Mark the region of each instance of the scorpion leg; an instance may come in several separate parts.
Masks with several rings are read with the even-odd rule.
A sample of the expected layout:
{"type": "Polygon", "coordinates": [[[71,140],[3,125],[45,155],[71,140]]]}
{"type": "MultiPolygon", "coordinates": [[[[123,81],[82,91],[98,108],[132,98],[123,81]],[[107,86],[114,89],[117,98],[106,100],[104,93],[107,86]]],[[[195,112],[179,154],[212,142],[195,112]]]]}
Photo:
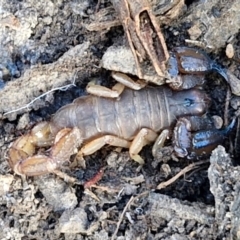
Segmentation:
{"type": "Polygon", "coordinates": [[[131,78],[125,74],[117,72],[112,72],[112,76],[117,82],[121,83],[125,86],[131,89],[135,90],[139,90],[146,86],[148,84],[144,81],[139,79],[136,81],[135,81],[131,78]]]}
{"type": "Polygon", "coordinates": [[[153,130],[146,128],[142,128],[135,137],[131,144],[129,151],[130,155],[131,158],[136,161],[140,164],[144,164],[144,160],[142,159],[138,153],[140,152],[143,147],[151,142],[155,141],[157,137],[157,132],[156,134],[153,130]]]}
{"type": "Polygon", "coordinates": [[[127,87],[134,90],[139,90],[146,86],[146,84],[143,80],[139,80],[135,81],[126,75],[122,73],[113,72],[112,75],[112,77],[119,83],[117,83],[110,89],[106,87],[99,85],[95,84],[94,82],[90,82],[87,86],[86,91],[90,94],[95,95],[100,97],[113,98],[118,98],[121,94],[123,91],[125,87],[127,87]]]}
{"type": "Polygon", "coordinates": [[[125,86],[120,83],[115,84],[112,88],[113,89],[110,89],[106,87],[99,85],[95,84],[94,82],[89,82],[86,88],[86,91],[90,94],[101,97],[112,98],[118,98],[124,90],[125,86]]]}
{"type": "Polygon", "coordinates": [[[153,146],[152,151],[152,155],[155,157],[158,150],[163,147],[164,144],[166,140],[169,136],[169,131],[168,129],[164,129],[157,138],[153,146]]]}
{"type": "Polygon", "coordinates": [[[84,156],[93,154],[94,153],[100,149],[105,145],[108,144],[112,146],[127,148],[131,147],[130,146],[130,141],[128,141],[119,137],[111,135],[107,135],[100,137],[89,142],[83,146],[80,150],[77,155],[77,158],[80,159],[84,156]]]}

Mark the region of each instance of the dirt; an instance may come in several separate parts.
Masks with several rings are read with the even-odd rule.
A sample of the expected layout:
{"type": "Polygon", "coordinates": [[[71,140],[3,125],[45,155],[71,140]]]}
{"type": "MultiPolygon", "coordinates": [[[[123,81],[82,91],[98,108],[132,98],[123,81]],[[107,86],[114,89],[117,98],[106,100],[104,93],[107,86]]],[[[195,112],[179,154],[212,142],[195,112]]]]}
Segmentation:
{"type": "MultiPolygon", "coordinates": [[[[21,135],[25,134],[38,122],[49,119],[60,107],[85,94],[85,88],[88,82],[94,79],[103,85],[110,86],[114,84],[109,71],[102,68],[102,58],[109,48],[126,42],[123,30],[110,1],[102,1],[98,7],[97,1],[86,0],[76,1],[63,1],[32,0],[16,1],[3,0],[0,7],[0,53],[0,191],[0,239],[188,239],[240,239],[239,228],[239,122],[233,135],[225,143],[224,147],[219,146],[210,156],[200,160],[172,159],[172,150],[170,141],[154,159],[151,153],[151,146],[145,147],[141,154],[146,163],[142,166],[131,160],[127,151],[106,147],[96,153],[86,157],[86,168],[72,166],[68,163],[62,167],[62,171],[83,184],[75,184],[65,181],[54,174],[25,178],[14,174],[8,163],[7,151],[11,142],[21,135]],[[185,174],[163,187],[158,186],[186,169],[185,174]],[[95,179],[97,174],[99,181],[91,189],[83,189],[85,183],[95,179]]],[[[177,46],[190,46],[201,47],[213,59],[227,69],[235,76],[235,86],[231,85],[231,91],[237,85],[240,77],[239,4],[238,0],[229,2],[213,0],[208,1],[171,1],[171,6],[164,4],[159,8],[156,1],[150,1],[155,14],[162,25],[162,30],[169,50],[177,46]],[[225,49],[230,43],[234,51],[231,58],[226,57],[225,49]]],[[[204,87],[211,97],[213,103],[207,115],[218,115],[227,118],[229,122],[239,109],[239,97],[231,94],[230,98],[232,105],[226,106],[226,99],[228,88],[222,77],[215,73],[207,75],[207,86],[204,87]]]]}

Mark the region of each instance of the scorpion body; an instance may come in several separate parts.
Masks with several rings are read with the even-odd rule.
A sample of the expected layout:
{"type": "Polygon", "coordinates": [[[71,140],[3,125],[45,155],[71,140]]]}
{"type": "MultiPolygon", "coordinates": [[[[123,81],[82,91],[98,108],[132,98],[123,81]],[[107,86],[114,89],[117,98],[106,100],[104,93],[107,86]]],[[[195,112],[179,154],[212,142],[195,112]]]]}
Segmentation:
{"type": "Polygon", "coordinates": [[[201,115],[206,111],[208,103],[208,98],[204,92],[196,89],[187,90],[178,92],[174,91],[167,87],[147,87],[137,91],[127,89],[123,92],[119,100],[98,97],[90,95],[76,99],[73,103],[65,106],[56,113],[51,122],[52,132],[56,133],[61,129],[65,127],[71,128],[76,127],[81,130],[82,138],[84,142],[89,141],[97,137],[110,134],[131,141],[142,128],[147,128],[157,132],[163,129],[168,128],[173,125],[177,118],[189,115],[201,115]]]}
{"type": "Polygon", "coordinates": [[[79,146],[83,145],[77,155],[79,158],[85,155],[89,155],[97,151],[106,144],[127,148],[129,148],[130,157],[141,164],[145,163],[138,154],[144,145],[155,141],[153,149],[153,156],[156,149],[155,146],[162,146],[163,141],[162,134],[158,135],[162,130],[172,128],[179,118],[181,119],[174,130],[174,149],[177,155],[181,157],[187,156],[187,153],[193,151],[203,151],[209,146],[213,146],[222,141],[233,127],[234,123],[229,127],[221,131],[213,130],[211,134],[209,131],[191,135],[191,123],[185,118],[202,115],[208,110],[209,99],[205,92],[199,89],[194,89],[184,90],[177,92],[168,87],[163,86],[161,87],[147,87],[137,91],[126,88],[118,99],[104,98],[90,95],[77,98],[74,102],[63,107],[53,116],[50,122],[43,122],[38,124],[27,134],[17,139],[12,145],[9,150],[9,163],[16,173],[31,176],[39,175],[54,171],[74,154],[79,146]],[[36,149],[40,147],[48,147],[53,145],[50,151],[46,151],[45,154],[36,154],[36,149]],[[206,144],[202,144],[202,137],[206,138],[206,144]]]}
{"type": "MultiPolygon", "coordinates": [[[[74,102],[63,107],[54,115],[50,122],[43,122],[38,124],[27,134],[17,139],[9,149],[9,162],[15,173],[34,176],[54,171],[71,157],[81,145],[83,145],[76,156],[78,160],[95,152],[107,144],[128,149],[131,158],[141,164],[145,162],[138,153],[147,144],[155,141],[152,151],[154,157],[156,153],[163,145],[165,140],[169,135],[169,129],[173,129],[173,125],[177,122],[173,132],[173,139],[174,153],[179,157],[194,157],[200,153],[207,154],[218,144],[222,142],[234,126],[235,119],[226,129],[218,130],[209,128],[197,133],[201,129],[199,121],[191,120],[191,116],[197,117],[202,115],[207,111],[210,100],[204,91],[196,88],[178,91],[174,91],[170,88],[165,86],[155,87],[143,87],[147,85],[140,80],[136,82],[119,73],[113,73],[112,75],[118,83],[109,89],[89,83],[87,91],[98,96],[91,95],[78,98],[74,102]],[[36,154],[38,148],[52,147],[43,154],[36,154]]],[[[202,74],[210,70],[217,70],[223,77],[226,71],[220,71],[205,54],[189,48],[181,48],[176,51],[175,61],[171,61],[174,71],[170,71],[171,78],[168,82],[172,88],[179,89],[202,85],[203,76],[187,77],[186,73],[195,74],[202,74]]]]}
{"type": "MultiPolygon", "coordinates": [[[[170,59],[165,42],[156,19],[152,14],[146,1],[136,5],[134,1],[124,1],[123,5],[117,0],[114,4],[119,11],[120,19],[123,23],[136,64],[136,71],[132,75],[138,75],[140,79],[136,81],[114,74],[118,83],[111,89],[95,86],[90,84],[86,91],[94,94],[118,99],[104,98],[93,96],[80,97],[70,104],[60,109],[50,121],[38,124],[27,134],[17,139],[9,149],[9,163],[16,173],[33,176],[55,171],[62,163],[68,161],[70,156],[74,154],[79,146],[83,145],[78,153],[77,158],[94,153],[106,144],[120,147],[129,148],[130,157],[141,164],[145,161],[138,155],[144,145],[155,141],[152,152],[155,153],[157,148],[161,146],[168,133],[157,135],[163,130],[171,128],[177,122],[173,132],[173,139],[174,151],[181,157],[185,157],[192,149],[194,153],[205,151],[207,145],[213,145],[225,138],[234,125],[235,121],[227,128],[220,130],[204,131],[191,134],[193,124],[188,117],[203,115],[208,109],[209,99],[205,93],[198,89],[183,90],[179,92],[174,92],[168,87],[153,88],[149,87],[143,88],[146,84],[142,82],[143,75],[140,68],[140,64],[147,54],[159,78],[164,78],[172,88],[180,90],[189,87],[200,85],[205,81],[201,75],[212,70],[218,71],[229,83],[227,72],[215,64],[203,53],[197,50],[184,47],[176,49],[170,59]],[[51,147],[50,151],[36,154],[38,148],[51,147]],[[125,86],[138,91],[128,89],[124,90],[125,86]],[[128,18],[134,19],[129,24],[128,18]],[[169,68],[167,71],[167,63],[169,59],[169,68]],[[122,7],[127,3],[127,8],[122,7]],[[189,78],[186,74],[192,74],[189,78]]],[[[164,83],[156,81],[152,80],[153,83],[164,83]]]]}

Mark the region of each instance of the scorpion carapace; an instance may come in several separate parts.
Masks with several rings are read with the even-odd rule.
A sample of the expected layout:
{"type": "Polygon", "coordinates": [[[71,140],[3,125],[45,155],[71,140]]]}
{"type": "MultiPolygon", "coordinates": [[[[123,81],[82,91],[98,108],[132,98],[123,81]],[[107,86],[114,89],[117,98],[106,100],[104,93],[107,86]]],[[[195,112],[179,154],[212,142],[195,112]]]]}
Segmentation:
{"type": "MultiPolygon", "coordinates": [[[[106,144],[127,148],[129,148],[130,157],[142,164],[144,162],[139,153],[144,145],[156,140],[159,132],[164,129],[168,129],[174,125],[179,117],[204,114],[208,107],[210,101],[205,92],[197,89],[193,89],[176,92],[167,87],[147,87],[139,91],[127,89],[124,91],[119,99],[112,99],[93,96],[86,96],[78,98],[71,104],[64,106],[55,114],[50,122],[44,122],[37,125],[32,129],[30,133],[21,137],[13,143],[9,151],[10,164],[16,173],[32,176],[38,175],[53,171],[57,168],[64,162],[69,160],[70,156],[76,153],[76,149],[83,143],[84,144],[76,156],[80,157],[91,154],[98,150],[106,144]],[[54,145],[50,151],[40,154],[36,154],[36,148],[54,145]]],[[[179,142],[185,141],[181,134],[182,130],[179,127],[176,131],[180,132],[179,142]]],[[[211,136],[206,135],[209,139],[211,144],[211,136]]],[[[175,153],[180,156],[179,151],[175,153]]]]}

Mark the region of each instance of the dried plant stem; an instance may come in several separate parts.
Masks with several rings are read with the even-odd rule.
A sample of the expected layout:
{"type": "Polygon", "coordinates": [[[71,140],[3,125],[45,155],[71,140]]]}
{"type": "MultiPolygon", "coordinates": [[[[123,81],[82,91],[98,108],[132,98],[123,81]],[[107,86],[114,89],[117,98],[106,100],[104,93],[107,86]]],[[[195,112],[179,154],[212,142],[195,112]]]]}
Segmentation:
{"type": "Polygon", "coordinates": [[[157,187],[157,189],[161,189],[165,188],[174,182],[178,179],[183,175],[192,170],[198,168],[199,165],[205,164],[209,162],[209,160],[204,160],[202,161],[198,161],[200,162],[193,163],[189,165],[183,169],[177,174],[173,177],[167,181],[160,183],[157,187]]]}
{"type": "Polygon", "coordinates": [[[121,223],[126,212],[128,208],[132,202],[135,198],[132,196],[129,200],[122,212],[121,215],[117,224],[116,230],[115,230],[114,234],[113,234],[111,239],[113,240],[115,239],[121,223]]]}

